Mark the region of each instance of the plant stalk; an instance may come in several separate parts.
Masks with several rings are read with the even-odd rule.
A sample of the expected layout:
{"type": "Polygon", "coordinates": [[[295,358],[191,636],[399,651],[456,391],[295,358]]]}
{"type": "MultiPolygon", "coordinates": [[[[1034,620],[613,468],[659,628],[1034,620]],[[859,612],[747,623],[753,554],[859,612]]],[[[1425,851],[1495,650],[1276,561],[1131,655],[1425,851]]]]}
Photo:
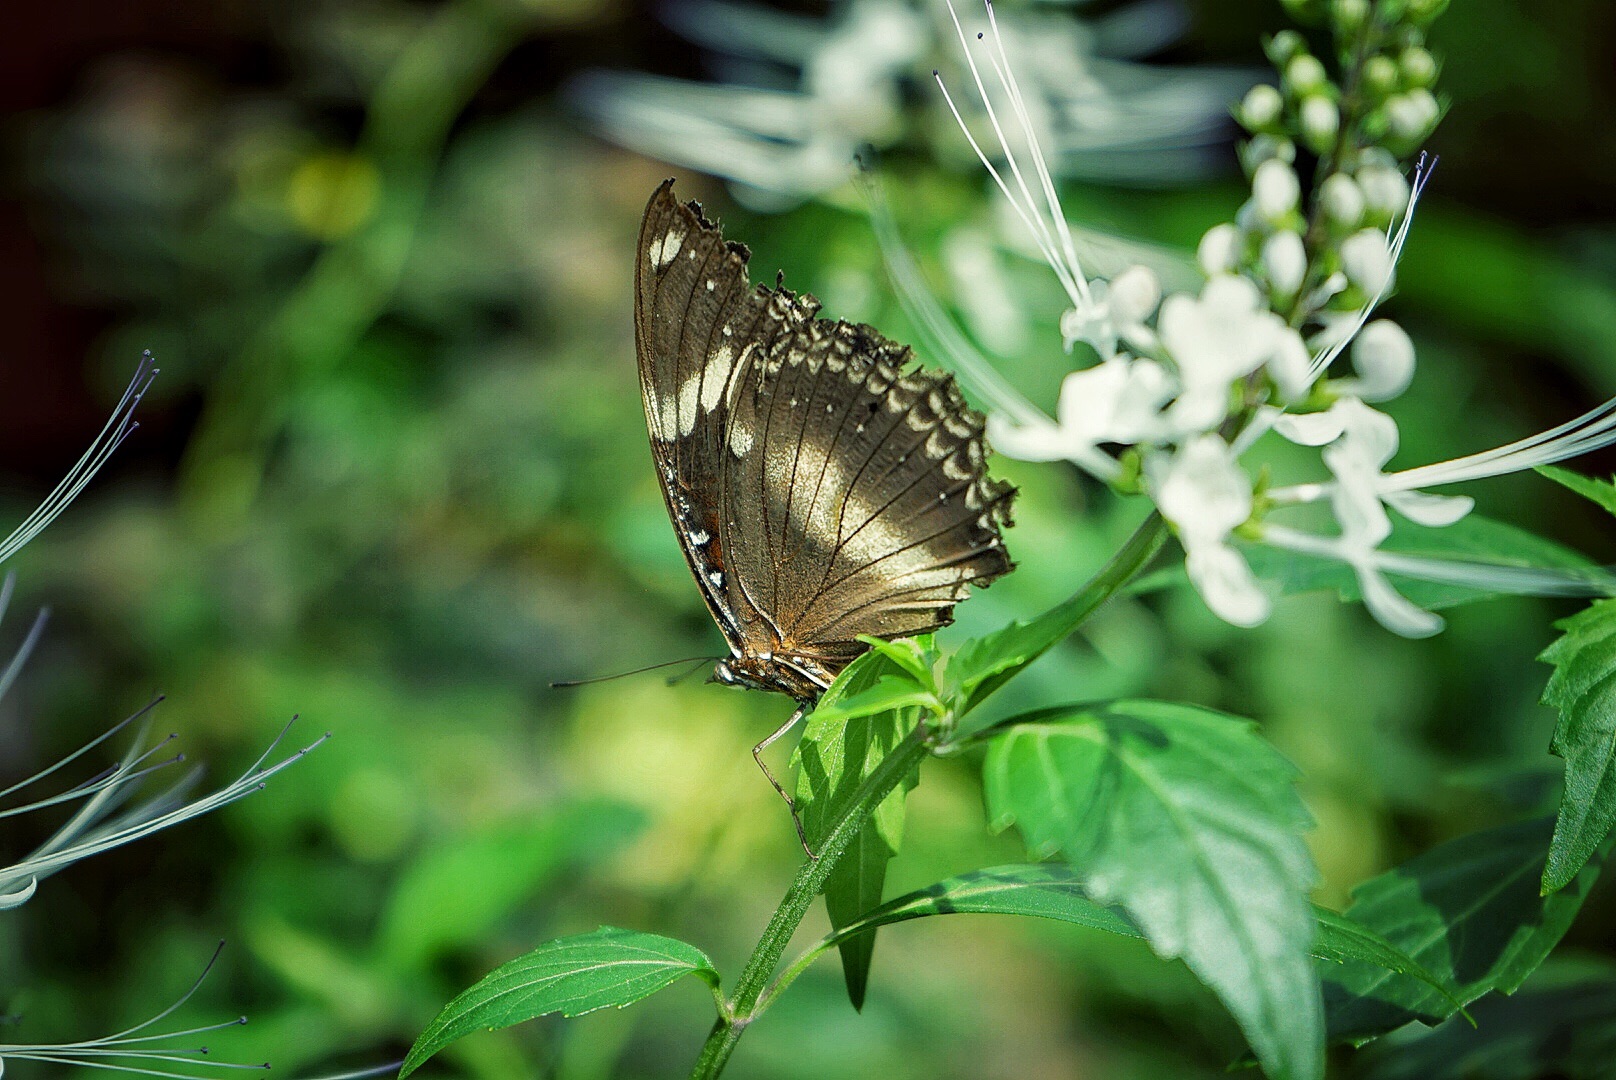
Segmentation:
{"type": "MultiPolygon", "coordinates": [[[[822,949],[812,952],[788,971],[788,977],[764,998],[786,948],[832,870],[872,813],[933,750],[928,743],[927,724],[919,725],[890,752],[854,793],[821,846],[818,857],[803,863],[755,948],[703,1046],[691,1075],[692,1080],[714,1080],[721,1074],[743,1032],[770,1002],[822,949]]],[[[1159,514],[1151,514],[1103,569],[1080,590],[1056,609],[1068,632],[1120,589],[1151,560],[1165,539],[1166,529],[1159,514]]],[[[946,717],[942,730],[951,729],[946,717]]]]}
{"type": "Polygon", "coordinates": [[[747,1025],[755,1018],[759,998],[768,985],[791,938],[841,856],[875,808],[914,770],[929,752],[923,727],[918,727],[886,756],[856,791],[821,846],[817,859],[805,860],[738,979],[726,1013],[717,1020],[692,1071],[692,1080],[710,1080],[719,1076],[747,1025]]]}

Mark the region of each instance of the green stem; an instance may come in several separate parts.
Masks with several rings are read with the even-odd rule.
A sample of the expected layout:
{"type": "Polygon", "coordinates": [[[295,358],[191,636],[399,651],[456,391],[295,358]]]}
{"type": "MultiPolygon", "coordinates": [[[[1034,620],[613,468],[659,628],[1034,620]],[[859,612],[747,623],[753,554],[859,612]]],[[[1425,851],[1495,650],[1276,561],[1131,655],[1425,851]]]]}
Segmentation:
{"type": "Polygon", "coordinates": [[[804,862],[738,979],[733,995],[708,1037],[692,1073],[692,1080],[708,1080],[719,1076],[745,1029],[759,1013],[759,1000],[771,978],[788,943],[841,856],[877,806],[919,765],[928,752],[922,728],[917,728],[884,759],[856,791],[821,846],[818,857],[804,862]]]}
{"type": "MultiPolygon", "coordinates": [[[[691,1074],[693,1080],[713,1080],[722,1072],[745,1029],[799,973],[829,946],[824,941],[793,963],[781,977],[770,985],[785,949],[830,874],[873,811],[890,795],[933,749],[927,742],[927,724],[917,727],[884,758],[843,807],[816,858],[803,863],[742,972],[728,1003],[720,1005],[720,1013],[691,1074]]],[[[1112,559],[1076,594],[1039,618],[1050,630],[1047,641],[1014,670],[1022,670],[1038,655],[1066,636],[1141,570],[1158,551],[1167,534],[1161,515],[1153,513],[1145,520],[1112,559]]],[[[943,717],[939,730],[951,731],[953,717],[943,717]]]]}

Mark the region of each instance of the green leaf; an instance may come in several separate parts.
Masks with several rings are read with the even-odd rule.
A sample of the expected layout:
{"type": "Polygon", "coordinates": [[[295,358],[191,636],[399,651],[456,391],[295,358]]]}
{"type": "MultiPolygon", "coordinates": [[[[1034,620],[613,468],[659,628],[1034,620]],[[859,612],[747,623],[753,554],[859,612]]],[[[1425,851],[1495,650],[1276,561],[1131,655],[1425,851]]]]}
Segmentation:
{"type": "Polygon", "coordinates": [[[1000,630],[965,643],[950,658],[946,666],[946,701],[955,718],[963,717],[1073,631],[1156,554],[1168,534],[1158,518],[1150,518],[1094,579],[1076,594],[1030,621],[1015,621],[1000,630]]]}
{"type": "MultiPolygon", "coordinates": [[[[880,649],[856,658],[825,694],[809,719],[793,760],[797,766],[796,805],[809,845],[817,851],[864,780],[919,722],[921,709],[903,703],[912,691],[936,700],[916,684],[901,664],[880,649]],[[885,711],[872,712],[857,703],[871,701],[878,694],[887,694],[885,711]]],[[[833,927],[844,926],[881,902],[887,865],[901,846],[904,823],[904,800],[919,778],[913,776],[878,805],[828,877],[824,889],[827,914],[833,927]]],[[[874,945],[874,935],[866,935],[840,947],[849,1000],[860,1009],[865,996],[874,945]]]]}
{"type": "MultiPolygon", "coordinates": [[[[1589,569],[1591,561],[1571,549],[1518,528],[1472,513],[1451,526],[1440,528],[1422,527],[1395,516],[1393,534],[1381,545],[1385,551],[1439,559],[1542,568],[1589,569]]],[[[1345,603],[1361,601],[1361,592],[1354,570],[1338,560],[1259,545],[1246,545],[1241,549],[1259,578],[1278,583],[1281,592],[1287,595],[1324,589],[1334,590],[1345,603]]],[[[1478,587],[1408,578],[1391,574],[1398,590],[1419,606],[1434,610],[1502,595],[1495,591],[1478,587]]]]}
{"type": "Polygon", "coordinates": [[[1616,514],[1616,484],[1589,477],[1558,467],[1545,465],[1537,467],[1536,471],[1554,481],[1602,507],[1612,514],[1616,514]]]}
{"type": "Polygon", "coordinates": [[[1325,1000],[1329,1034],[1335,1039],[1365,1042],[1416,1019],[1430,1025],[1455,1013],[1454,999],[1465,1005],[1493,990],[1511,994],[1545,958],[1570,925],[1598,873],[1599,861],[1591,861],[1567,888],[1545,898],[1537,884],[1553,824],[1547,817],[1488,829],[1452,840],[1358,887],[1346,916],[1377,932],[1452,989],[1452,998],[1389,971],[1351,961],[1325,976],[1325,1000]]]}
{"type": "Polygon", "coordinates": [[[1365,1080],[1534,1080],[1539,1077],[1610,1078],[1616,1058],[1616,966],[1606,961],[1552,962],[1539,969],[1515,995],[1490,997],[1474,1007],[1474,1026],[1451,1020],[1431,1031],[1412,1026],[1387,1037],[1362,1057],[1365,1080]]]}
{"type": "Polygon", "coordinates": [[[450,1002],[419,1036],[404,1062],[399,1075],[402,1080],[442,1048],[474,1031],[507,1027],[551,1012],[573,1017],[602,1008],[632,1004],[690,974],[702,978],[718,996],[718,976],[707,956],[697,948],[668,937],[604,926],[594,932],[553,940],[503,965],[450,1002]]]}
{"type": "Polygon", "coordinates": [[[1316,925],[1305,895],[1317,876],[1301,834],[1312,822],[1294,790],[1295,770],[1244,721],[1193,706],[1132,700],[1100,706],[1049,709],[1006,722],[991,742],[985,766],[986,799],[996,829],[1016,822],[1034,854],[1061,853],[1083,876],[1092,899],[1125,908],[1161,956],[1179,957],[1215,991],[1234,1015],[1269,1075],[1282,1078],[1318,1078],[1323,1068],[1323,1035],[1318,976],[1308,956],[1316,925]]]}
{"type": "Polygon", "coordinates": [[[916,684],[909,675],[882,675],[872,686],[858,692],[846,694],[834,702],[817,706],[813,715],[821,724],[846,721],[913,706],[930,708],[938,703],[934,694],[916,684]]]}
{"type": "Polygon", "coordinates": [[[940,655],[934,644],[934,636],[929,633],[912,638],[889,640],[869,635],[859,635],[859,640],[869,645],[875,651],[881,653],[911,676],[917,684],[929,690],[935,690],[933,669],[940,655]]]}
{"type": "MultiPolygon", "coordinates": [[[[1079,872],[1063,864],[1034,864],[996,867],[960,875],[890,901],[829,936],[822,948],[885,925],[923,917],[948,914],[998,914],[1046,918],[1140,939],[1146,937],[1126,912],[1097,903],[1088,897],[1079,872]]],[[[1319,926],[1311,951],[1316,958],[1337,963],[1358,960],[1425,981],[1442,992],[1446,992],[1430,973],[1375,932],[1323,907],[1313,906],[1319,926]]]]}
{"type": "Polygon", "coordinates": [[[619,848],[638,833],[644,825],[644,813],[621,803],[592,801],[569,805],[540,817],[499,824],[474,834],[451,837],[417,857],[404,871],[383,909],[377,934],[379,956],[394,971],[416,969],[450,949],[484,940],[492,929],[568,868],[619,848]]]}
{"type": "Polygon", "coordinates": [[[1541,885],[1543,892],[1560,890],[1575,877],[1616,825],[1616,600],[1600,600],[1582,612],[1555,625],[1563,635],[1538,657],[1556,667],[1541,700],[1560,712],[1550,749],[1565,761],[1565,787],[1541,885]]]}

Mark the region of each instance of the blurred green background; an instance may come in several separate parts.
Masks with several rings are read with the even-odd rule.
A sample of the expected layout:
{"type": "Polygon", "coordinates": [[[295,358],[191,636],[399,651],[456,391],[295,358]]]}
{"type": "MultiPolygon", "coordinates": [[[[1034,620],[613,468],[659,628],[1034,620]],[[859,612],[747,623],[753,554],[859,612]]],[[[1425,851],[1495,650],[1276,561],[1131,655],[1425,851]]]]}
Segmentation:
{"type": "MultiPolygon", "coordinates": [[[[629,264],[644,199],[670,173],[753,247],[755,271],[826,296],[833,310],[905,337],[866,219],[819,203],[769,217],[735,207],[721,184],[602,142],[561,101],[564,80],[597,64],[696,77],[704,62],[643,0],[65,1],[12,7],[0,59],[5,175],[0,201],[0,303],[6,335],[0,396],[0,505],[18,521],[85,445],[146,347],[163,367],[134,437],[65,518],[15,560],[20,600],[0,639],[13,648],[33,607],[54,607],[49,635],[0,713],[0,787],[49,763],[163,691],[157,723],[219,779],[245,767],[294,713],[298,745],[329,729],[335,738],[245,803],[61,873],[0,927],[0,1041],[63,1041],[126,1027],[181,993],[222,937],[225,957],[181,1019],[253,1019],[208,1038],[217,1059],[271,1062],[288,1077],[393,1059],[453,992],[538,941],[605,922],[682,936],[736,972],[801,856],[785,812],[747,753],[788,711],[785,699],[648,675],[565,692],[546,683],[715,650],[721,645],[680,557],[651,471],[632,356],[629,264]]],[[[1453,108],[1431,146],[1442,155],[1389,308],[1421,346],[1420,376],[1398,408],[1407,464],[1451,457],[1540,430],[1616,393],[1616,10],[1602,0],[1458,2],[1432,34],[1453,108]]],[[[1549,669],[1533,661],[1569,604],[1504,600],[1453,610],[1443,636],[1404,642],[1326,595],[1290,599],[1255,633],[1222,626],[1186,591],[1116,604],[1014,688],[1025,702],[1150,693],[1250,714],[1303,770],[1325,903],[1342,906],[1352,885],[1440,839],[1553,802],[1558,764],[1546,751],[1554,716],[1535,702],[1549,669]]],[[[749,1033],[731,1070],[737,1078],[1219,1076],[1240,1043],[1209,994],[1141,946],[1058,925],[976,916],[884,931],[863,1016],[848,1008],[834,960],[825,961],[749,1033]]],[[[707,992],[689,982],[631,1009],[467,1038],[428,1070],[443,1077],[683,1076],[711,1020],[707,992]]],[[[1067,472],[1002,462],[1023,491],[1010,544],[1023,569],[962,607],[960,632],[981,631],[1060,599],[1109,553],[1137,513],[1067,472]]],[[[929,764],[888,893],[1020,856],[1013,838],[986,836],[973,760],[929,764]]],[[[1244,198],[1231,150],[1211,180],[1153,191],[1072,185],[1067,210],[1076,222],[1183,249],[1244,198]]],[[[898,217],[928,260],[952,224],[985,217],[981,176],[899,144],[889,152],[898,217]]],[[[1483,510],[1616,562],[1608,518],[1542,480],[1517,477],[1475,491],[1483,510]]],[[[1161,64],[1261,66],[1259,35],[1284,25],[1278,3],[1201,0],[1161,64]]],[[[1006,271],[1037,317],[1016,377],[1047,396],[1065,369],[1040,268],[1020,262],[1006,271]]],[[[1597,963],[1616,963],[1616,912],[1608,885],[1589,901],[1564,950],[1597,963]]],[[[52,821],[6,821],[3,852],[22,853],[52,821]]],[[[1378,1068],[1342,1053],[1342,1076],[1378,1068]]],[[[1609,475],[1611,456],[1577,464],[1609,475]]]]}

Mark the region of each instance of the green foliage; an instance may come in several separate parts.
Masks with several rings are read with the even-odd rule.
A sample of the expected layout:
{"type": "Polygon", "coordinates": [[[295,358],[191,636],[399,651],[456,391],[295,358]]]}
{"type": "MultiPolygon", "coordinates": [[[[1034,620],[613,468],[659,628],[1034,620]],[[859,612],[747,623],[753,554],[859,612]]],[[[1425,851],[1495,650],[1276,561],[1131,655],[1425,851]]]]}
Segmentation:
{"type": "MultiPolygon", "coordinates": [[[[915,681],[915,674],[928,671],[936,655],[928,638],[918,642],[884,643],[849,664],[809,717],[794,757],[798,775],[795,803],[810,847],[817,851],[860,784],[919,722],[921,702],[936,699],[915,681]]],[[[900,849],[903,835],[905,795],[919,780],[916,772],[875,808],[824,885],[825,909],[833,927],[844,926],[881,902],[888,863],[900,849]]],[[[873,954],[873,933],[847,942],[840,949],[849,1000],[857,1010],[863,1006],[873,954]]]]}
{"type": "MultiPolygon", "coordinates": [[[[550,92],[634,16],[590,0],[568,5],[288,5],[270,20],[214,20],[180,45],[85,61],[82,85],[30,117],[15,186],[74,311],[104,304],[84,336],[40,339],[55,381],[49,400],[13,395],[29,476],[7,476],[8,492],[34,491],[49,447],[79,439],[58,425],[93,410],[71,396],[78,341],[100,341],[85,388],[150,344],[165,367],[142,428],[64,525],[22,554],[27,605],[55,604],[60,636],[34,659],[28,708],[0,724],[2,788],[160,685],[194,760],[243,765],[293,710],[340,737],[265,794],[154,850],[160,877],[92,859],[0,921],[0,950],[30,1036],[82,1034],[85,1016],[142,1016],[183,988],[218,935],[246,942],[197,994],[200,1019],[252,1011],[252,1024],[208,1035],[215,1059],[274,1060],[277,1073],[326,1074],[326,1054],[377,1061],[459,990],[458,972],[568,927],[627,921],[733,946],[800,853],[744,748],[780,720],[780,699],[641,678],[555,695],[543,683],[712,649],[715,638],[666,523],[635,393],[624,262],[638,205],[664,170],[583,135],[550,92]],[[647,822],[646,841],[621,858],[634,815],[647,822]]],[[[1109,554],[1131,510],[1059,467],[997,463],[1022,489],[1010,545],[1022,569],[959,607],[947,665],[888,650],[881,680],[822,708],[810,751],[868,764],[883,710],[949,714],[942,749],[993,717],[1079,696],[1191,699],[1263,718],[1265,735],[1303,767],[1320,826],[1312,838],[1331,904],[1400,851],[1499,811],[1493,794],[1445,787],[1436,777],[1548,759],[1532,664],[1549,606],[1523,598],[1467,608],[1435,642],[1395,643],[1318,595],[1286,602],[1266,628],[1240,633],[1213,621],[1188,590],[1109,602],[1067,648],[1054,645],[1087,611],[1036,619],[1109,554]]],[[[1403,459],[1413,464],[1510,441],[1565,412],[1567,387],[1611,386],[1616,332],[1610,231],[1580,215],[1607,188],[1613,133],[1593,5],[1472,0],[1436,31],[1455,98],[1433,196],[1458,172],[1479,202],[1423,204],[1387,312],[1417,331],[1421,374],[1399,410],[1403,459]],[[1559,199],[1541,198],[1548,159],[1559,199]]],[[[1073,1029],[1105,1072],[1139,1078],[1223,1076],[1221,1050],[1201,1044],[1186,973],[1127,942],[1045,926],[970,942],[902,935],[903,969],[935,977],[879,980],[860,1023],[833,985],[804,979],[750,1030],[737,1070],[791,1080],[979,1074],[1033,1074],[1070,1054],[1073,1029]]],[[[934,282],[971,270],[1000,289],[967,289],[960,311],[1035,403],[1050,404],[1074,362],[1052,347],[1064,298],[1042,267],[990,243],[973,262],[956,250],[993,218],[980,175],[902,154],[904,224],[934,282]]],[[[1511,997],[1483,995],[1476,1018],[1394,1033],[1367,1067],[1391,1077],[1597,1075],[1609,983],[1542,970],[1511,997]]],[[[486,1035],[456,1045],[453,1075],[482,1080],[551,1072],[560,1080],[684,1072],[692,1030],[681,991],[654,1007],[486,1035]]],[[[841,314],[914,341],[886,296],[866,219],[825,203],[759,216],[680,176],[752,246],[760,279],[779,267],[841,314]]],[[[891,865],[893,807],[857,838],[826,899],[838,919],[881,898],[881,878],[926,881],[1016,857],[979,834],[979,790],[954,760],[928,763],[924,828],[912,806],[906,864],[891,865]]],[[[1186,252],[1239,198],[1232,186],[1142,193],[1060,179],[1067,215],[1149,244],[1104,252],[1120,267],[1141,254],[1186,288],[1199,285],[1186,252]]],[[[1493,885],[1465,863],[1437,913],[1412,904],[1416,938],[1376,925],[1434,969],[1479,978],[1494,963],[1474,943],[1529,933],[1536,883],[1511,880],[1522,906],[1466,914],[1459,893],[1493,885]]],[[[1603,534],[1556,510],[1551,486],[1516,476],[1474,492],[1495,512],[1610,559],[1603,534]]],[[[1224,5],[1175,55],[1241,62],[1280,13],[1271,5],[1224,5]]],[[[1581,563],[1478,520],[1426,535],[1445,555],[1581,563]]],[[[1583,765],[1565,770],[1585,835],[1598,831],[1576,777],[1599,778],[1592,713],[1577,721],[1583,765]]],[[[1346,978],[1374,959],[1337,941],[1359,924],[1316,911],[1315,955],[1340,948],[1346,978]]],[[[1350,571],[1293,562],[1286,587],[1358,593],[1350,571]]],[[[1439,607],[1481,594],[1403,581],[1412,597],[1439,607]]],[[[1577,944],[1609,953],[1611,926],[1590,909],[1577,944]]],[[[1414,999],[1421,986],[1409,969],[1371,992],[1414,999]]],[[[1609,487],[1544,472],[1599,501],[1609,487]]]]}
{"type": "Polygon", "coordinates": [[[403,1063],[399,1076],[407,1076],[443,1048],[476,1030],[504,1028],[551,1012],[574,1017],[602,1008],[633,1004],[685,976],[694,975],[706,982],[718,997],[718,975],[706,955],[694,947],[668,937],[603,926],[591,933],[553,940],[501,966],[450,1002],[421,1033],[403,1063]]]}
{"type": "Polygon", "coordinates": [[[387,966],[404,973],[418,968],[449,949],[473,946],[567,869],[601,857],[622,846],[644,827],[644,815],[629,806],[596,800],[562,807],[537,819],[507,822],[470,835],[455,836],[422,854],[402,875],[381,915],[377,936],[378,955],[387,966]]]}
{"type": "Polygon", "coordinates": [[[1554,466],[1541,466],[1535,471],[1591,501],[1616,516],[1616,483],[1600,480],[1554,466]]]}
{"type": "MultiPolygon", "coordinates": [[[[1561,569],[1588,569],[1592,562],[1576,551],[1521,528],[1471,513],[1452,525],[1440,528],[1423,527],[1396,517],[1392,534],[1382,545],[1384,551],[1439,559],[1561,569]]],[[[1266,581],[1277,583],[1282,594],[1290,595],[1319,590],[1333,590],[1344,603],[1361,602],[1361,589],[1352,568],[1338,560],[1264,546],[1252,546],[1242,549],[1256,573],[1266,581]]],[[[1402,578],[1391,574],[1398,590],[1416,604],[1431,609],[1442,609],[1504,595],[1497,591],[1473,585],[1402,578]]]]}
{"type": "Polygon", "coordinates": [[[1549,818],[1499,826],[1453,839],[1358,887],[1346,917],[1384,936],[1452,989],[1452,998],[1413,980],[1351,960],[1327,975],[1324,988],[1328,1029],[1332,1039],[1364,1042],[1416,1020],[1429,1024],[1448,1018],[1458,1007],[1493,991],[1512,993],[1540,965],[1568,929],[1598,874],[1599,862],[1591,861],[1565,889],[1543,897],[1537,887],[1553,825],[1549,818]]]}
{"type": "MultiPolygon", "coordinates": [[[[1600,600],[1578,615],[1555,624],[1563,635],[1539,656],[1556,668],[1543,693],[1543,702],[1560,712],[1550,750],[1566,761],[1565,790],[1541,885],[1545,893],[1563,888],[1576,876],[1616,825],[1616,600],[1600,600]]],[[[1539,471],[1616,514],[1616,486],[1558,469],[1548,468],[1539,471]]]]}
{"type": "Polygon", "coordinates": [[[1364,1080],[1538,1080],[1547,1076],[1572,1080],[1609,1080],[1616,1062],[1616,965],[1606,962],[1552,960],[1534,973],[1514,995],[1491,997],[1475,1004],[1473,1024],[1451,1019],[1433,1030],[1410,1028],[1386,1038],[1365,1054],[1364,1080]]]}
{"type": "Polygon", "coordinates": [[[1565,790],[1542,880],[1545,893],[1563,888],[1579,873],[1616,824],[1616,600],[1600,600],[1579,614],[1556,624],[1563,634],[1539,658],[1556,666],[1542,700],[1560,713],[1550,749],[1567,762],[1565,790]]]}
{"type": "Polygon", "coordinates": [[[946,668],[946,699],[954,717],[963,717],[1067,636],[1121,585],[1153,557],[1165,540],[1166,531],[1159,518],[1153,515],[1139,528],[1106,568],[1084,589],[1031,620],[1017,621],[995,632],[965,643],[949,658],[946,668]]]}
{"type": "MultiPolygon", "coordinates": [[[[930,916],[950,914],[999,914],[1046,918],[1140,939],[1146,936],[1124,911],[1097,903],[1088,897],[1081,874],[1069,866],[1052,863],[995,867],[960,875],[894,899],[828,936],[814,952],[885,925],[930,916]]],[[[1316,958],[1337,963],[1356,960],[1420,980],[1445,993],[1440,983],[1414,960],[1373,931],[1337,913],[1314,906],[1319,929],[1311,948],[1316,958]]]]}
{"type": "Polygon", "coordinates": [[[1251,723],[1190,705],[1140,701],[1051,709],[1015,718],[995,728],[984,768],[985,794],[992,824],[999,830],[1014,822],[1035,855],[1060,854],[1084,875],[1088,893],[1100,903],[1120,905],[1134,918],[1160,956],[1179,957],[1227,1004],[1270,1076],[1307,1078],[1323,1074],[1323,1032],[1317,975],[1307,956],[1315,931],[1306,896],[1317,875],[1300,833],[1312,823],[1294,790],[1295,769],[1257,735],[1251,723]]]}

